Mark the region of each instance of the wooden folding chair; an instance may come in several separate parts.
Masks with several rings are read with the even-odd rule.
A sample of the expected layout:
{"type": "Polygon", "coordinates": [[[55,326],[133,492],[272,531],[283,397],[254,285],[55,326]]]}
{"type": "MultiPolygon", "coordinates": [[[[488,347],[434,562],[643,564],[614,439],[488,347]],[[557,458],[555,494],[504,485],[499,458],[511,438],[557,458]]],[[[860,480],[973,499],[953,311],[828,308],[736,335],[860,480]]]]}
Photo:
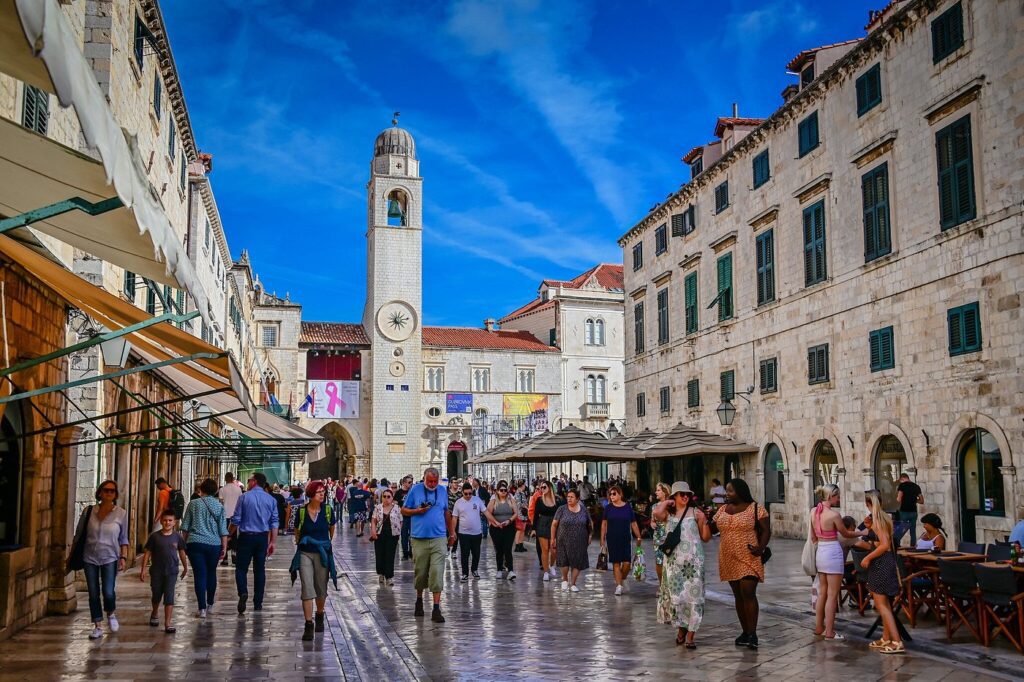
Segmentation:
{"type": "Polygon", "coordinates": [[[953,634],[962,626],[966,626],[978,642],[982,642],[982,638],[980,625],[981,621],[980,594],[973,566],[966,562],[945,560],[940,558],[937,563],[940,576],[939,588],[945,613],[947,640],[951,642],[953,634]]]}
{"type": "Polygon", "coordinates": [[[940,623],[942,622],[940,600],[936,585],[937,568],[926,568],[910,573],[903,556],[897,555],[897,564],[903,589],[901,603],[902,609],[911,627],[916,627],[917,614],[923,608],[927,608],[940,623]]]}
{"type": "Polygon", "coordinates": [[[851,549],[851,555],[854,566],[854,590],[852,595],[855,599],[855,604],[860,616],[863,616],[866,609],[871,603],[871,599],[870,592],[867,588],[868,570],[862,567],[862,561],[868,554],[868,552],[856,549],[851,549]]]}
{"type": "Polygon", "coordinates": [[[981,629],[984,646],[989,646],[994,638],[1003,635],[1022,653],[1024,653],[1024,592],[1018,592],[1017,579],[1012,569],[1008,566],[990,566],[982,564],[973,565],[980,592],[980,601],[981,629]]]}

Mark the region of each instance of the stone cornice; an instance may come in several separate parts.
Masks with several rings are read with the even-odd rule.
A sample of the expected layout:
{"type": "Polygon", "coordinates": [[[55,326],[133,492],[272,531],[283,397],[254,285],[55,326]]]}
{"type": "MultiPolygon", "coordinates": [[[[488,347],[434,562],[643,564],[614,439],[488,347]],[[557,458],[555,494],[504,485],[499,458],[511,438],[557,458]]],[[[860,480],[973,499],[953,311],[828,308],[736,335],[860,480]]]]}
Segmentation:
{"type": "Polygon", "coordinates": [[[747,221],[754,231],[756,231],[762,227],[776,220],[780,207],[777,203],[752,217],[747,221]]]}
{"type": "Polygon", "coordinates": [[[736,243],[738,235],[736,230],[732,230],[715,240],[709,244],[710,248],[716,253],[718,253],[726,248],[736,243]]]}
{"type": "Polygon", "coordinates": [[[797,199],[801,204],[818,194],[826,190],[830,184],[832,175],[831,172],[826,172],[813,179],[795,191],[792,196],[797,199]]]}
{"type": "Polygon", "coordinates": [[[655,286],[660,286],[665,282],[671,279],[672,274],[672,270],[667,270],[654,277],[652,281],[655,286]]]}
{"type": "Polygon", "coordinates": [[[141,6],[145,22],[153,35],[157,50],[155,55],[163,81],[163,85],[169,101],[178,132],[179,140],[189,162],[197,159],[198,151],[178,73],[167,37],[165,23],[157,0],[141,0],[141,6]]]}
{"type": "Polygon", "coordinates": [[[859,168],[864,166],[886,153],[893,147],[898,132],[894,130],[886,133],[877,139],[871,142],[860,150],[854,153],[851,162],[859,168]]]}
{"type": "Polygon", "coordinates": [[[702,255],[700,251],[685,256],[678,264],[681,269],[686,269],[699,262],[702,255]]]}
{"type": "Polygon", "coordinates": [[[635,300],[639,299],[644,297],[646,293],[646,284],[641,286],[634,290],[630,293],[630,297],[635,300]]]}
{"type": "Polygon", "coordinates": [[[832,87],[840,84],[854,75],[859,68],[885,49],[890,43],[902,39],[905,33],[918,24],[937,7],[941,0],[910,0],[887,20],[872,31],[855,47],[825,71],[811,84],[785,103],[718,160],[690,182],[685,183],[669,199],[655,207],[639,222],[619,238],[618,245],[623,248],[628,241],[645,231],[653,224],[667,219],[673,209],[685,206],[703,188],[715,182],[735,162],[763,142],[769,134],[791,123],[823,98],[832,87]]]}
{"type": "Polygon", "coordinates": [[[924,107],[923,114],[929,124],[933,124],[937,121],[979,97],[980,90],[985,82],[985,75],[980,75],[950,93],[946,93],[924,107]]]}

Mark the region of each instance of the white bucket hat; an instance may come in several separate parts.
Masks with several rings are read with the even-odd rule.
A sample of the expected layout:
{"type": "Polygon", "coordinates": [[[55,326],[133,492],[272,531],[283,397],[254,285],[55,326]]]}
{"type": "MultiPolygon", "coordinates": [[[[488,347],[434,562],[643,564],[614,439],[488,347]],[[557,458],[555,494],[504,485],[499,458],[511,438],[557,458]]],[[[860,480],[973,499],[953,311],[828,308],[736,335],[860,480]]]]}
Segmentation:
{"type": "Polygon", "coordinates": [[[694,493],[690,488],[687,482],[683,481],[677,481],[672,485],[671,492],[671,496],[674,496],[678,493],[683,493],[692,496],[694,493]]]}

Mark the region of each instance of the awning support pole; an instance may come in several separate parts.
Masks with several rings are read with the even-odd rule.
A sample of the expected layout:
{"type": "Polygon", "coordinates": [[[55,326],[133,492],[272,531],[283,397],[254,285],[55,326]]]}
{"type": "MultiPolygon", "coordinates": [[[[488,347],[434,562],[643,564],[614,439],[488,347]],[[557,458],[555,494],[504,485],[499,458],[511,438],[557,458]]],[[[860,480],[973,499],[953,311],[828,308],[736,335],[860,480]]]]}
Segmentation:
{"type": "MultiPolygon", "coordinates": [[[[163,426],[110,436],[82,440],[59,444],[57,447],[68,447],[92,443],[130,444],[139,445],[150,445],[160,443],[174,444],[184,442],[191,442],[195,439],[151,439],[147,440],[127,439],[128,436],[141,435],[161,430],[163,426]]],[[[243,407],[233,409],[211,415],[212,418],[242,411],[243,407]]],[[[199,417],[179,423],[183,424],[189,424],[201,421],[207,417],[199,417]]]]}
{"type": "Polygon", "coordinates": [[[228,353],[196,353],[190,355],[124,369],[110,373],[91,377],[87,377],[53,386],[45,387],[3,397],[0,397],[0,404],[10,403],[15,401],[65,389],[106,380],[194,360],[199,359],[216,359],[224,356],[228,353]]]}
{"type": "Polygon", "coordinates": [[[116,196],[94,203],[90,202],[80,197],[75,197],[46,206],[28,211],[12,217],[0,220],[0,234],[13,229],[26,226],[39,221],[44,220],[75,210],[80,210],[93,216],[101,214],[125,206],[120,198],[116,196]]]}
{"type": "Polygon", "coordinates": [[[187,314],[179,315],[169,313],[140,322],[121,329],[104,333],[50,353],[18,363],[5,369],[0,370],[0,377],[4,377],[23,370],[100,344],[106,341],[118,338],[162,322],[182,323],[199,316],[200,311],[193,311],[187,314]]]}

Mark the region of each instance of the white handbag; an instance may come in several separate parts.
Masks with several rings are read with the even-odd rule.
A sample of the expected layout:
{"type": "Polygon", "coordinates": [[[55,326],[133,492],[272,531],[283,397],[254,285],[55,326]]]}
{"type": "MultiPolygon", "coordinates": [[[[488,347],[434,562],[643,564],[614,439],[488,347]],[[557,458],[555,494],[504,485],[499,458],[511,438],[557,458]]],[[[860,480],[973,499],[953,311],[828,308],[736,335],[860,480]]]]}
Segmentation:
{"type": "Polygon", "coordinates": [[[804,572],[808,576],[813,577],[817,575],[816,564],[816,544],[813,540],[813,533],[809,522],[808,527],[808,532],[806,541],[802,551],[801,560],[801,565],[804,572]]]}

